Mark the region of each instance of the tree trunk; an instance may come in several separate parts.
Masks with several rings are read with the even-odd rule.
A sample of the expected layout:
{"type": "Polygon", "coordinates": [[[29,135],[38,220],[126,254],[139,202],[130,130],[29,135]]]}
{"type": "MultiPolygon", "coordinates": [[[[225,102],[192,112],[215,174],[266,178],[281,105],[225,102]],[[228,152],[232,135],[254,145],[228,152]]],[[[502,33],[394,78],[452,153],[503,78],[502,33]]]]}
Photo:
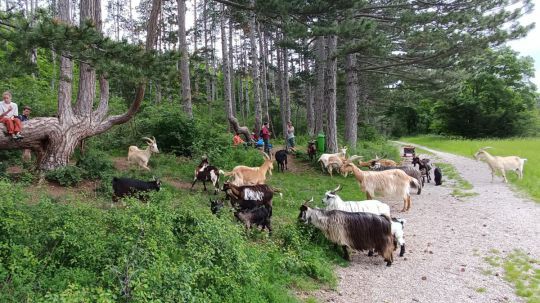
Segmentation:
{"type": "Polygon", "coordinates": [[[259,42],[259,46],[261,57],[261,75],[262,97],[263,113],[263,117],[264,121],[270,121],[269,112],[268,94],[267,75],[267,57],[268,49],[266,43],[266,34],[264,38],[260,29],[260,23],[257,23],[258,28],[259,42]]]}
{"type": "MultiPolygon", "coordinates": [[[[289,72],[288,63],[289,58],[288,55],[288,51],[285,47],[283,50],[282,48],[282,58],[283,68],[282,72],[283,78],[283,86],[284,84],[283,90],[285,105],[285,112],[286,114],[285,121],[283,121],[285,130],[286,130],[286,123],[291,120],[291,111],[290,96],[289,79],[288,70],[289,72]]],[[[285,134],[286,136],[286,131],[285,134]]]]}
{"type": "Polygon", "coordinates": [[[309,63],[309,59],[304,55],[303,59],[303,64],[304,72],[307,78],[304,82],[304,95],[306,106],[307,131],[309,137],[314,137],[314,127],[315,123],[314,118],[314,96],[310,79],[309,78],[310,72],[309,63]]]}
{"type": "Polygon", "coordinates": [[[189,118],[193,118],[192,108],[192,104],[191,87],[189,65],[188,46],[186,36],[185,21],[186,9],[186,5],[185,0],[177,0],[178,10],[178,28],[179,46],[179,50],[181,54],[180,63],[180,69],[182,89],[182,95],[184,112],[188,115],[189,118]]]}
{"type": "Polygon", "coordinates": [[[326,40],[324,36],[320,36],[322,37],[317,38],[316,47],[316,62],[317,82],[315,90],[314,105],[315,120],[314,131],[316,135],[323,131],[324,105],[325,80],[326,58],[326,40]]]}
{"type": "Polygon", "coordinates": [[[221,13],[220,20],[221,38],[222,60],[222,68],[224,84],[224,95],[225,113],[227,118],[234,116],[233,113],[231,93],[232,88],[231,83],[229,63],[228,46],[226,28],[225,24],[226,14],[225,5],[221,3],[221,13]]]}
{"type": "Polygon", "coordinates": [[[327,148],[329,153],[334,153],[338,151],[337,133],[336,100],[336,84],[337,62],[336,54],[337,44],[337,36],[332,35],[327,38],[328,47],[327,58],[327,70],[325,90],[325,97],[327,104],[327,134],[326,138],[327,148]]]}
{"type": "MultiPolygon", "coordinates": [[[[255,35],[257,30],[256,25],[256,17],[254,12],[250,12],[251,15],[249,20],[251,52],[252,68],[253,94],[254,99],[255,115],[255,128],[256,132],[260,131],[262,125],[261,120],[261,103],[260,96],[259,73],[259,67],[257,49],[257,44],[255,35]]],[[[255,0],[250,0],[251,7],[255,5],[255,0]]]]}
{"type": "Polygon", "coordinates": [[[345,140],[351,149],[355,150],[357,141],[357,130],[358,114],[357,109],[358,95],[356,63],[356,54],[350,54],[346,56],[345,68],[347,85],[346,83],[346,95],[345,118],[345,140]]]}
{"type": "Polygon", "coordinates": [[[204,37],[205,57],[204,55],[205,61],[205,69],[206,75],[205,79],[206,87],[206,92],[207,102],[209,103],[214,100],[212,100],[211,76],[209,68],[210,62],[209,58],[208,57],[208,43],[207,24],[208,20],[207,11],[207,0],[204,0],[203,13],[203,25],[204,37]]]}
{"type": "Polygon", "coordinates": [[[233,36],[234,28],[232,18],[231,16],[229,19],[229,33],[228,37],[229,43],[229,50],[228,54],[229,58],[228,62],[229,64],[229,74],[231,86],[230,90],[231,94],[231,106],[233,115],[236,116],[237,112],[236,99],[234,85],[235,81],[234,76],[234,55],[233,57],[234,51],[233,36]]]}

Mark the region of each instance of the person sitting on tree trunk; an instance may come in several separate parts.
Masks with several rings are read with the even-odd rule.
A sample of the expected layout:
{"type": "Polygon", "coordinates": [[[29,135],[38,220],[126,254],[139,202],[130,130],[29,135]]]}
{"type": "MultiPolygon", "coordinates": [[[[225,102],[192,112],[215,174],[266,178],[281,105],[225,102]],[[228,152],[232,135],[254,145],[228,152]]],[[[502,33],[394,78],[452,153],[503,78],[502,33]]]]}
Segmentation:
{"type": "Polygon", "coordinates": [[[233,138],[233,144],[235,147],[242,144],[245,144],[245,141],[240,137],[239,133],[235,133],[235,136],[233,138]]]}
{"type": "Polygon", "coordinates": [[[29,106],[25,106],[24,105],[22,114],[18,116],[18,117],[21,122],[25,122],[29,120],[30,119],[31,109],[29,106]]]}
{"type": "Polygon", "coordinates": [[[7,129],[8,134],[13,138],[11,139],[17,140],[24,139],[20,132],[22,128],[21,122],[18,117],[18,108],[16,103],[11,102],[12,95],[9,91],[5,91],[2,96],[3,98],[3,102],[0,102],[0,122],[4,123],[7,129]]]}

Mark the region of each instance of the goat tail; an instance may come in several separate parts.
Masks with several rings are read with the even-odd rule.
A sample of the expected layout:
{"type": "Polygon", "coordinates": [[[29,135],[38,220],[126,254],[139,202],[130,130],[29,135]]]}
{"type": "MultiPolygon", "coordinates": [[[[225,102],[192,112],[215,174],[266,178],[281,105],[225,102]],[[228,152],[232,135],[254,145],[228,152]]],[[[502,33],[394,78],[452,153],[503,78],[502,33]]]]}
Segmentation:
{"type": "Polygon", "coordinates": [[[410,186],[412,187],[421,188],[421,186],[419,182],[414,178],[413,177],[409,177],[410,179],[409,178],[410,186]]]}
{"type": "Polygon", "coordinates": [[[218,173],[222,175],[225,175],[225,172],[223,170],[219,170],[218,173]]]}
{"type": "Polygon", "coordinates": [[[279,188],[272,188],[273,192],[278,193],[279,193],[281,199],[283,198],[283,194],[281,189],[279,188]]]}
{"type": "Polygon", "coordinates": [[[224,175],[225,176],[231,176],[235,173],[233,171],[229,172],[224,172],[226,171],[219,170],[219,173],[224,175]]]}

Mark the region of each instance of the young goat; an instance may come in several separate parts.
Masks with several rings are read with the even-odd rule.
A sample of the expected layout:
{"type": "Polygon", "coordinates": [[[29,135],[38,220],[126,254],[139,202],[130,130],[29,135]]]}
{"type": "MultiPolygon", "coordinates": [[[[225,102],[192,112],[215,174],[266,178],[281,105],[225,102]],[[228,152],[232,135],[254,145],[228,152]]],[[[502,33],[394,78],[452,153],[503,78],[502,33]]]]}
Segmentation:
{"type": "MultiPolygon", "coordinates": [[[[388,205],[377,200],[351,201],[343,201],[340,196],[336,194],[341,188],[341,184],[337,188],[331,191],[327,191],[324,198],[322,200],[323,204],[326,206],[326,210],[338,210],[350,212],[367,212],[381,215],[385,215],[390,217],[390,209],[388,205]]],[[[311,202],[313,199],[312,200],[307,202],[311,202]]]]}
{"type": "Polygon", "coordinates": [[[148,145],[146,149],[142,150],[135,146],[130,146],[128,152],[128,162],[135,162],[141,167],[149,171],[151,170],[147,165],[149,160],[152,153],[159,153],[156,141],[154,137],[150,138],[144,137],[144,139],[148,145]]]}
{"type": "Polygon", "coordinates": [[[419,169],[422,173],[422,181],[424,184],[424,177],[426,178],[428,183],[430,183],[431,179],[431,170],[432,168],[430,163],[430,159],[425,158],[420,160],[420,158],[418,157],[413,157],[412,164],[414,168],[418,163],[419,169]]]}
{"type": "Polygon", "coordinates": [[[137,197],[140,201],[146,201],[147,193],[151,191],[159,191],[161,187],[161,182],[158,180],[149,181],[149,182],[134,179],[126,178],[118,178],[114,177],[112,181],[113,195],[113,202],[118,202],[118,200],[126,196],[133,196],[137,197]]]}
{"type": "Polygon", "coordinates": [[[266,181],[266,175],[267,171],[272,176],[273,163],[272,159],[265,153],[264,154],[265,159],[263,164],[259,167],[236,166],[231,172],[224,172],[225,176],[231,176],[231,184],[238,186],[247,185],[251,185],[264,184],[266,181]]]}
{"type": "Polygon", "coordinates": [[[393,169],[399,169],[403,171],[408,175],[416,179],[421,186],[419,187],[418,188],[417,194],[420,195],[422,190],[422,188],[424,185],[424,179],[422,175],[421,171],[414,167],[408,166],[385,166],[377,165],[371,168],[372,171],[383,171],[393,169]]]}
{"type": "Polygon", "coordinates": [[[505,171],[516,171],[519,179],[523,179],[523,172],[524,164],[527,159],[522,158],[515,156],[509,156],[503,157],[490,155],[485,149],[492,148],[490,147],[485,147],[478,150],[474,155],[475,159],[479,160],[485,158],[488,164],[491,169],[492,177],[492,183],[494,179],[495,172],[498,171],[502,174],[505,183],[508,183],[506,176],[505,171]]]}
{"type": "Polygon", "coordinates": [[[435,185],[437,186],[442,185],[442,172],[440,168],[439,167],[435,167],[434,172],[435,185]]]}
{"type": "Polygon", "coordinates": [[[349,172],[353,173],[362,191],[366,193],[367,199],[370,200],[374,197],[376,193],[385,196],[398,196],[403,198],[404,204],[402,212],[409,210],[411,205],[410,190],[410,186],[420,187],[420,185],[416,179],[409,176],[401,170],[395,169],[383,171],[363,171],[358,168],[352,163],[346,163],[341,169],[342,175],[347,176],[349,172]]]}
{"type": "Polygon", "coordinates": [[[244,223],[244,224],[247,229],[251,229],[253,225],[262,227],[262,230],[267,229],[270,236],[272,232],[271,221],[271,211],[264,207],[258,207],[250,210],[242,211],[238,211],[234,213],[235,217],[239,220],[244,223]]]}
{"type": "Polygon", "coordinates": [[[315,143],[314,141],[310,141],[309,143],[308,141],[307,153],[309,157],[311,163],[313,161],[315,156],[316,156],[316,150],[315,143]]]}
{"type": "Polygon", "coordinates": [[[215,189],[214,192],[216,195],[219,190],[219,175],[225,173],[221,170],[219,170],[214,166],[209,165],[208,158],[203,158],[201,162],[195,170],[194,177],[191,188],[192,189],[197,181],[203,181],[204,191],[208,190],[207,189],[205,183],[209,180],[213,185],[215,189]]]}
{"type": "Polygon", "coordinates": [[[393,250],[394,246],[391,231],[391,221],[389,217],[367,213],[353,213],[336,210],[323,210],[309,207],[304,204],[300,208],[299,220],[305,223],[310,223],[322,231],[327,239],[343,248],[343,256],[346,260],[350,260],[347,247],[357,250],[368,250],[374,248],[384,259],[387,263],[387,266],[391,266],[393,259],[393,250]]]}
{"type": "Polygon", "coordinates": [[[283,172],[288,169],[287,166],[288,162],[287,155],[287,151],[285,150],[280,150],[276,152],[274,156],[277,162],[278,166],[278,173],[281,168],[281,172],[283,172]]]}

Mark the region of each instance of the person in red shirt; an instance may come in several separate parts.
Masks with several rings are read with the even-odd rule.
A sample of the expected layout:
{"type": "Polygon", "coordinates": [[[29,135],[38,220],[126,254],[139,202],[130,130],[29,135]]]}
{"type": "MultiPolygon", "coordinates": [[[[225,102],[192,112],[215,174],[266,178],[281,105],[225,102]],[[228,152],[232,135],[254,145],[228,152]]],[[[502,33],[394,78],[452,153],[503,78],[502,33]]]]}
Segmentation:
{"type": "Polygon", "coordinates": [[[245,143],[243,139],[242,139],[238,133],[237,132],[233,138],[233,145],[236,147],[237,146],[245,143]]]}
{"type": "Polygon", "coordinates": [[[265,122],[262,127],[261,132],[264,144],[264,152],[268,154],[270,153],[269,148],[269,144],[270,134],[271,134],[268,128],[268,122],[265,122]]]}

